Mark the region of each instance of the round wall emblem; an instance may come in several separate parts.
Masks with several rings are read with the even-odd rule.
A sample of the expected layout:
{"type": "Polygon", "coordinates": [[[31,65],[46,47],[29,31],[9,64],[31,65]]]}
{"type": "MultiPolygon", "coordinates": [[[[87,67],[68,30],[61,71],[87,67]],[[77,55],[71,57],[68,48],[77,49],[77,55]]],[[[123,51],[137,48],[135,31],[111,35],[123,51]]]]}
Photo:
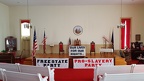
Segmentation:
{"type": "Polygon", "coordinates": [[[83,31],[82,27],[78,25],[74,27],[73,30],[74,34],[77,35],[81,35],[83,31]]]}

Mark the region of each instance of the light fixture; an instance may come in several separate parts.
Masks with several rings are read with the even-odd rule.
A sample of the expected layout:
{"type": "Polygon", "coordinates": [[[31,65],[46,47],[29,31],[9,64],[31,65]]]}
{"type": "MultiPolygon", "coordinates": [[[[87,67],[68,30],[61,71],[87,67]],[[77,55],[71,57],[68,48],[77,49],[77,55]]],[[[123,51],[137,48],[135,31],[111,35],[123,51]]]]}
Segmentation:
{"type": "Polygon", "coordinates": [[[124,23],[119,24],[121,25],[117,25],[117,28],[124,28],[126,24],[124,23]]]}
{"type": "MultiPolygon", "coordinates": [[[[29,21],[29,1],[27,0],[27,6],[26,4],[27,8],[27,18],[29,21]]],[[[32,28],[32,25],[29,23],[31,22],[27,23],[24,25],[24,28],[29,28],[27,29],[32,28]]]]}
{"type": "MultiPolygon", "coordinates": [[[[126,23],[122,23],[121,21],[121,24],[117,25],[117,28],[124,28],[126,25],[126,23]]],[[[122,17],[122,0],[121,1],[121,19],[122,17]]]]}

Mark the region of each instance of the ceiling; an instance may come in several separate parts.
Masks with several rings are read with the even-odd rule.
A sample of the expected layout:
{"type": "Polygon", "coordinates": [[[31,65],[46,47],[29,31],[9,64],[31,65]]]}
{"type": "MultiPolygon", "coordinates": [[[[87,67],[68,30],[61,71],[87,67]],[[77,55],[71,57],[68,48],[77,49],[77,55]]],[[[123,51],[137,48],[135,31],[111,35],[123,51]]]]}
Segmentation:
{"type": "MultiPolygon", "coordinates": [[[[39,6],[54,5],[112,5],[117,4],[115,5],[120,4],[121,4],[122,1],[122,4],[137,4],[138,5],[143,4],[144,6],[144,0],[28,0],[28,5],[31,6],[39,6]]],[[[27,0],[0,0],[0,3],[2,3],[8,6],[22,6],[27,5],[27,0]]]]}

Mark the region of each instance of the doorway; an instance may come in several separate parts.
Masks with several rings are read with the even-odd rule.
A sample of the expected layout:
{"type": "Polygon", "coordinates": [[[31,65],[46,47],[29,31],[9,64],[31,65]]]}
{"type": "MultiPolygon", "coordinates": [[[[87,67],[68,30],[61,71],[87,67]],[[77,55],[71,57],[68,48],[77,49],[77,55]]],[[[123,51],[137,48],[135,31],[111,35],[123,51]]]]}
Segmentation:
{"type": "Polygon", "coordinates": [[[30,24],[30,20],[21,20],[20,26],[21,24],[20,28],[21,26],[21,49],[19,50],[23,51],[23,57],[22,55],[23,58],[30,57],[31,56],[30,51],[30,44],[31,46],[30,40],[31,42],[31,36],[30,38],[31,34],[31,29],[30,24]]]}

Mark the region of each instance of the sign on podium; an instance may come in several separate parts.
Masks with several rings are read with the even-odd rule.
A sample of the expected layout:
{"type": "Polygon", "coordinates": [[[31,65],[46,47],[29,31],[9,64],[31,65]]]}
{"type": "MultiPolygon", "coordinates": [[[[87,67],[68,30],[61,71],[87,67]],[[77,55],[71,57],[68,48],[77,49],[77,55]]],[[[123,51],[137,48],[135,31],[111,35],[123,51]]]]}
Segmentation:
{"type": "Polygon", "coordinates": [[[69,56],[86,56],[86,50],[85,52],[86,47],[84,46],[69,46],[69,56]]]}

